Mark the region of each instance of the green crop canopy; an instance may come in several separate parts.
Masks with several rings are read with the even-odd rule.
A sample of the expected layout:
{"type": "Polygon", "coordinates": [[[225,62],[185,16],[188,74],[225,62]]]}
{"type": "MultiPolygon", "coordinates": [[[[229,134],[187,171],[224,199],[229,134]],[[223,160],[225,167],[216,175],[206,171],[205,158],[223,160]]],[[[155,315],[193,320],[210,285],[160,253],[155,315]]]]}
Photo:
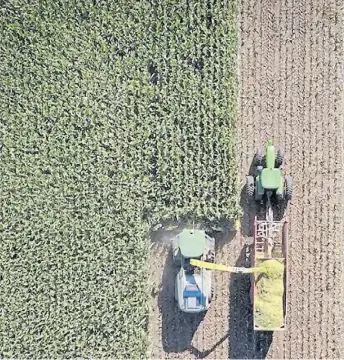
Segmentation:
{"type": "Polygon", "coordinates": [[[182,255],[187,258],[194,258],[199,257],[203,254],[206,242],[206,236],[204,231],[198,230],[183,230],[179,236],[179,247],[182,255]]]}

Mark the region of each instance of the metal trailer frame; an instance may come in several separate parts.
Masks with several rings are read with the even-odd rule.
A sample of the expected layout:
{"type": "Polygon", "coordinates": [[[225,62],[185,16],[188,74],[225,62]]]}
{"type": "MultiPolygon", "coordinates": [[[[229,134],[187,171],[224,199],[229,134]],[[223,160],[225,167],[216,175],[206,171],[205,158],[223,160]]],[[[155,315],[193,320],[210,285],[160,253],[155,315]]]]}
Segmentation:
{"type": "Polygon", "coordinates": [[[286,330],[287,310],[288,296],[287,292],[288,288],[288,237],[288,227],[289,221],[287,217],[284,221],[275,221],[257,220],[257,215],[254,220],[254,238],[252,260],[252,267],[256,267],[257,263],[257,258],[262,259],[269,259],[264,256],[264,243],[267,238],[282,231],[282,240],[281,249],[283,257],[271,257],[274,259],[283,260],[285,265],[284,272],[284,287],[283,306],[284,320],[282,326],[278,328],[257,328],[255,322],[255,300],[257,292],[256,281],[258,275],[257,273],[251,274],[251,286],[250,295],[253,308],[253,331],[282,331],[286,330]]]}

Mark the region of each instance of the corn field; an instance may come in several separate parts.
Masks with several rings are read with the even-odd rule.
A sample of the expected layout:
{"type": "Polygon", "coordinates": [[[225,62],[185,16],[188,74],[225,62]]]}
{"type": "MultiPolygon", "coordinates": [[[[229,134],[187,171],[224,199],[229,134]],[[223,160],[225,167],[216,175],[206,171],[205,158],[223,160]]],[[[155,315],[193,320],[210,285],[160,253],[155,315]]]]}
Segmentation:
{"type": "Polygon", "coordinates": [[[219,2],[166,0],[154,1],[101,1],[13,0],[2,3],[0,17],[1,31],[0,92],[1,167],[0,316],[0,357],[137,357],[146,355],[148,347],[147,324],[149,305],[148,280],[149,228],[160,221],[168,219],[196,218],[208,221],[218,221],[238,216],[237,160],[235,155],[236,81],[236,26],[234,1],[219,2]]]}

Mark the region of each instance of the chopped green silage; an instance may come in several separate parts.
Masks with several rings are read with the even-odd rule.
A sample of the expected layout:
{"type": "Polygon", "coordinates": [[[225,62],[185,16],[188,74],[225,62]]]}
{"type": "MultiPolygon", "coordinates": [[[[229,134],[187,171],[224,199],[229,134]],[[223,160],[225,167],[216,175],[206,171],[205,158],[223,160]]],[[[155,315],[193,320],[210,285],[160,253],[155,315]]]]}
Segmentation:
{"type": "Polygon", "coordinates": [[[258,265],[258,267],[264,267],[265,271],[259,275],[257,281],[256,280],[257,293],[255,305],[255,325],[260,328],[270,329],[275,328],[279,328],[283,323],[283,309],[284,279],[284,264],[277,260],[265,260],[258,265]]]}

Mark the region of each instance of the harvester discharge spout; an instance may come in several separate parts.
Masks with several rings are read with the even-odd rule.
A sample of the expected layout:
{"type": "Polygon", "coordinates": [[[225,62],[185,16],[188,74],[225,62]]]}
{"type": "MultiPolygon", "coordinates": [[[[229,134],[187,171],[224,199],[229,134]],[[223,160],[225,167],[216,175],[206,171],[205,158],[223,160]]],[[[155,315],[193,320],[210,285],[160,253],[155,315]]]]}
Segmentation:
{"type": "Polygon", "coordinates": [[[244,274],[250,274],[255,273],[264,272],[267,270],[263,267],[248,268],[242,267],[238,267],[228,266],[220,264],[211,263],[194,259],[191,259],[190,262],[191,265],[206,269],[222,271],[233,273],[244,274]]]}

